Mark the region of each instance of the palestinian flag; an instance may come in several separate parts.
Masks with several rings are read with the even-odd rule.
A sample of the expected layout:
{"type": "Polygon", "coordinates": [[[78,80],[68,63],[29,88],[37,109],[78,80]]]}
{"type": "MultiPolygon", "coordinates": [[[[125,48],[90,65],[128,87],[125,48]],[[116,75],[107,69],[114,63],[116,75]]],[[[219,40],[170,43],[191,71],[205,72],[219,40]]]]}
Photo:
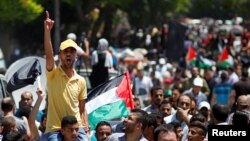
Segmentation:
{"type": "Polygon", "coordinates": [[[230,57],[231,57],[229,54],[228,50],[225,46],[223,50],[223,52],[222,50],[220,57],[219,58],[218,65],[217,63],[218,67],[224,68],[227,68],[232,66],[232,61],[230,57]]]}
{"type": "Polygon", "coordinates": [[[190,46],[188,49],[188,51],[186,57],[187,64],[191,66],[195,66],[196,64],[196,59],[197,55],[196,50],[192,47],[190,46]]]}
{"type": "Polygon", "coordinates": [[[199,68],[203,68],[204,69],[209,68],[215,65],[215,62],[214,61],[204,57],[200,56],[199,59],[199,68]]]}
{"type": "Polygon", "coordinates": [[[130,84],[130,80],[128,72],[125,73],[114,78],[98,86],[88,93],[88,96],[86,104],[86,108],[90,125],[92,130],[95,129],[96,125],[101,121],[105,121],[123,117],[125,117],[129,114],[130,110],[134,108],[134,106],[132,94],[132,90],[130,84]]]}

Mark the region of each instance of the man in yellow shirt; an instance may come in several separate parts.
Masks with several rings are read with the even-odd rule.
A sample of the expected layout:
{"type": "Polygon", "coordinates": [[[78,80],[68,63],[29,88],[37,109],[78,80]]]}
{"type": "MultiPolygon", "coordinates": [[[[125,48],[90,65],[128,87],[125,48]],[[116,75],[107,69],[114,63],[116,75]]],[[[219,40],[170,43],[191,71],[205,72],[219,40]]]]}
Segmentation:
{"type": "MultiPolygon", "coordinates": [[[[60,46],[59,58],[60,60],[60,66],[56,66],[53,56],[53,50],[51,40],[51,30],[53,27],[54,21],[50,19],[48,11],[46,11],[46,18],[44,22],[44,44],[46,59],[46,73],[47,79],[48,101],[48,108],[46,128],[46,132],[45,137],[46,135],[47,140],[57,140],[62,137],[57,138],[60,133],[61,125],[61,120],[66,116],[70,115],[75,116],[77,120],[80,127],[87,127],[87,116],[85,108],[85,100],[87,97],[87,89],[85,79],[79,75],[77,73],[74,69],[74,64],[77,59],[77,55],[76,50],[78,47],[74,41],[70,39],[63,41],[60,46]]],[[[84,128],[79,128],[78,134],[79,140],[82,140],[86,134],[83,129],[84,128]]]]}

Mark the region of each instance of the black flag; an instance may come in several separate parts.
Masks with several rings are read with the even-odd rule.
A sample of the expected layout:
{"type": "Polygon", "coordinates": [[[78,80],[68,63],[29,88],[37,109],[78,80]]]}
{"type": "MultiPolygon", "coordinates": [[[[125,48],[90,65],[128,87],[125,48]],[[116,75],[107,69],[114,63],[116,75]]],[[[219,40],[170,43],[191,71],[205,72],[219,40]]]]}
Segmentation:
{"type": "Polygon", "coordinates": [[[20,69],[16,71],[10,79],[8,83],[7,84],[7,91],[11,93],[12,92],[16,90],[31,84],[35,84],[34,83],[36,80],[37,76],[41,75],[41,66],[38,59],[35,59],[25,63],[20,69]]]}
{"type": "Polygon", "coordinates": [[[167,47],[165,49],[166,57],[170,59],[170,60],[177,61],[179,60],[179,58],[183,57],[183,54],[186,54],[186,51],[184,47],[184,43],[185,35],[186,31],[188,28],[180,23],[179,23],[175,21],[169,21],[168,25],[169,25],[168,37],[167,42],[167,47]]]}

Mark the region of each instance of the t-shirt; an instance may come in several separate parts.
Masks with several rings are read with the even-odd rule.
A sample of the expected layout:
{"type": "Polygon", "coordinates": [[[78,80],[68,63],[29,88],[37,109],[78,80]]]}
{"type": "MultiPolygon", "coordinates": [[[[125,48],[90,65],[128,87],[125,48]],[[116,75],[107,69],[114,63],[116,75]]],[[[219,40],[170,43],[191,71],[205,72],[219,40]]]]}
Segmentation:
{"type": "Polygon", "coordinates": [[[79,125],[82,125],[81,117],[79,107],[79,101],[87,98],[87,89],[85,79],[76,73],[75,69],[74,71],[74,75],[70,78],[64,72],[61,67],[56,67],[56,66],[50,71],[46,71],[47,80],[48,100],[48,111],[47,115],[46,132],[57,131],[61,128],[61,120],[64,116],[69,115],[73,115],[77,118],[79,125]]]}

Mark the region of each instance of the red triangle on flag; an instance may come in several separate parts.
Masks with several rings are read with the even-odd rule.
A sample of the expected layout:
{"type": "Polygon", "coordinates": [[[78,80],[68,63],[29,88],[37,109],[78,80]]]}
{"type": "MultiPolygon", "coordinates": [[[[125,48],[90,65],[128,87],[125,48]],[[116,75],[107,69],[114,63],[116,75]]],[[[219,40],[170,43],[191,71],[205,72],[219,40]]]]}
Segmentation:
{"type": "Polygon", "coordinates": [[[134,109],[134,104],[133,99],[131,86],[130,79],[128,71],[126,71],[125,75],[121,83],[117,88],[116,92],[121,99],[123,99],[127,107],[127,108],[132,109],[134,109]]]}
{"type": "Polygon", "coordinates": [[[189,61],[191,61],[196,58],[197,54],[196,55],[196,51],[191,45],[188,50],[188,52],[186,56],[186,60],[189,61]]]}
{"type": "Polygon", "coordinates": [[[226,47],[225,46],[219,58],[219,61],[223,61],[227,60],[229,55],[228,51],[226,47]]]}

